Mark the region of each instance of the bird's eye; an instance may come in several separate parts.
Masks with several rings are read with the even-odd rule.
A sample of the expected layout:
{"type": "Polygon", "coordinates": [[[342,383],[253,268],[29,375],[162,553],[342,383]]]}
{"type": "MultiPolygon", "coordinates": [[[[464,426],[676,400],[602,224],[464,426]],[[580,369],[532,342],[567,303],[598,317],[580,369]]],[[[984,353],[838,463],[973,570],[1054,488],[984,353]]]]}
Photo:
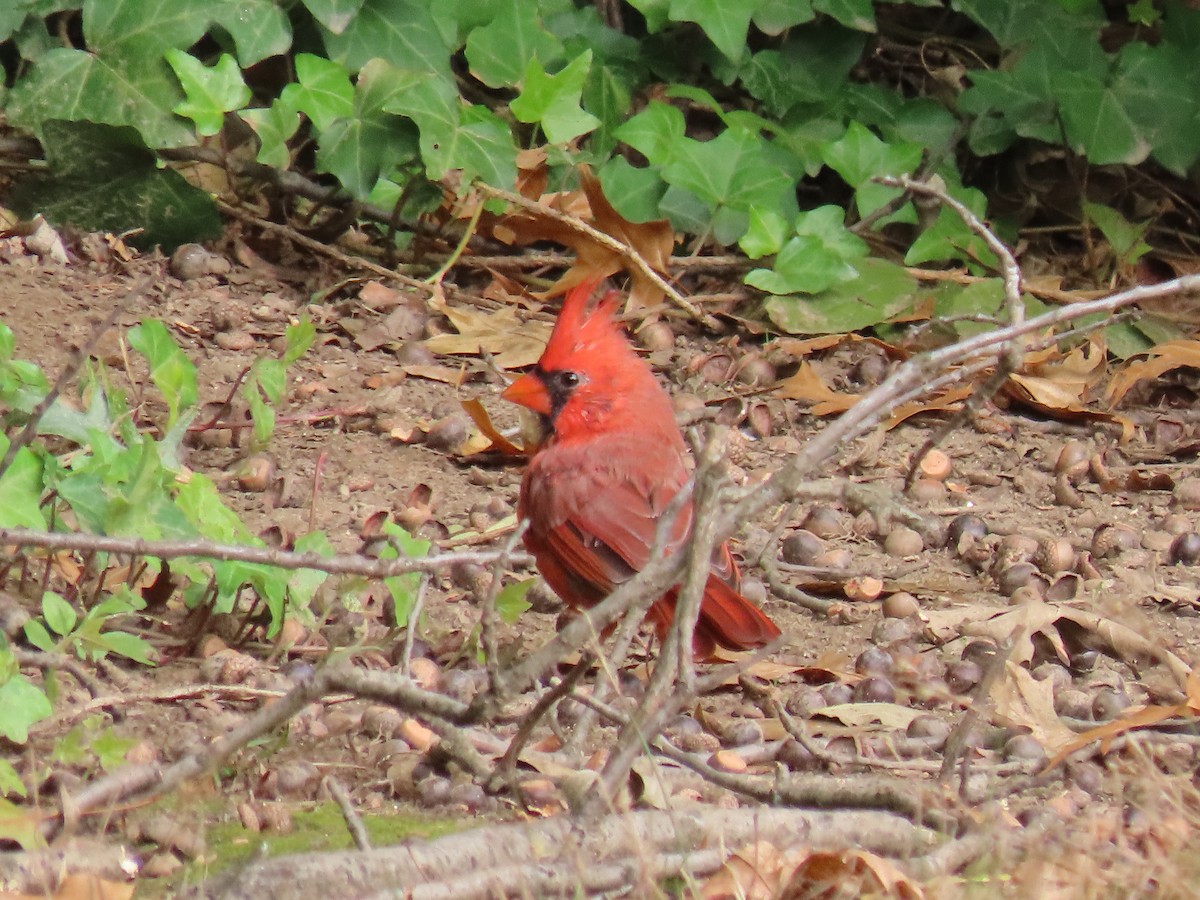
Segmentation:
{"type": "Polygon", "coordinates": [[[580,382],[580,377],[575,371],[564,371],[559,374],[560,384],[565,388],[575,388],[580,382]]]}

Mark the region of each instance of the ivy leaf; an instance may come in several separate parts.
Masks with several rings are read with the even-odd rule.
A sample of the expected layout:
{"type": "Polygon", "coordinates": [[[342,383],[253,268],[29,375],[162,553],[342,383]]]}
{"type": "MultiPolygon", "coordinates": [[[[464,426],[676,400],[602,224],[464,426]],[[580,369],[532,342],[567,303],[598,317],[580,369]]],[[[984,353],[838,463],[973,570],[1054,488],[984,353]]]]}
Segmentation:
{"type": "Polygon", "coordinates": [[[363,5],[364,0],[303,0],[303,4],[320,24],[331,33],[340,35],[354,19],[363,5]]]}
{"type": "Polygon", "coordinates": [[[269,107],[244,110],[239,111],[239,117],[245,121],[255,133],[259,141],[259,149],[255,160],[261,164],[283,169],[288,168],[291,162],[291,155],[286,142],[296,134],[300,124],[300,115],[289,105],[278,100],[269,107]]]}
{"type": "Polygon", "coordinates": [[[0,686],[0,736],[16,744],[24,744],[28,738],[28,728],[37,722],[50,716],[53,710],[45,693],[20,674],[14,674],[0,686]]]}
{"type": "Polygon", "coordinates": [[[677,107],[658,101],[651,101],[646,108],[632,117],[616,130],[615,136],[643,155],[652,165],[664,166],[672,161],[685,136],[686,124],[683,114],[677,107]]]}
{"type": "Polygon", "coordinates": [[[157,319],[148,319],[128,332],[128,339],[131,346],[146,358],[150,368],[150,376],[166,401],[169,411],[167,428],[171,429],[178,420],[181,411],[189,409],[196,404],[198,396],[197,378],[195,368],[172,337],[165,325],[157,319]]]}
{"type": "Polygon", "coordinates": [[[292,47],[292,33],[289,18],[283,6],[274,0],[213,0],[210,9],[213,22],[223,27],[232,38],[236,48],[238,60],[242,67],[249,67],[269,57],[285,54],[292,47]]]}
{"type": "Polygon", "coordinates": [[[507,624],[514,625],[519,621],[521,615],[531,607],[530,601],[526,600],[526,596],[537,580],[531,578],[509,584],[504,587],[496,597],[496,610],[501,619],[507,624]]]}
{"type": "Polygon", "coordinates": [[[330,58],[342,64],[350,71],[365,70],[372,61],[401,60],[410,68],[435,72],[447,78],[452,77],[448,49],[442,32],[433,18],[428,0],[366,0],[351,22],[339,33],[324,29],[324,42],[330,58]]]}
{"type": "Polygon", "coordinates": [[[605,196],[620,215],[632,222],[643,223],[659,218],[662,214],[660,204],[667,186],[653,169],[645,168],[635,168],[624,156],[616,155],[603,165],[597,173],[605,196]]]}
{"type": "Polygon", "coordinates": [[[440,142],[435,140],[426,148],[425,135],[422,131],[422,154],[430,179],[439,180],[449,169],[461,170],[464,185],[478,178],[492,185],[505,186],[512,185],[516,179],[516,159],[517,151],[510,126],[484,105],[474,105],[460,110],[458,125],[447,132],[440,142]]]}
{"type": "Polygon", "coordinates": [[[1084,202],[1083,209],[1086,219],[1098,227],[1108,242],[1119,265],[1123,267],[1129,267],[1152,249],[1143,239],[1151,223],[1148,221],[1138,224],[1131,223],[1117,210],[1101,204],[1084,202]]]}
{"type": "Polygon", "coordinates": [[[285,109],[298,111],[306,115],[320,131],[326,130],[336,119],[351,117],[354,109],[355,91],[348,72],[341,64],[310,54],[300,53],[295,59],[297,82],[284,87],[280,95],[279,102],[285,109]]]}
{"type": "Polygon", "coordinates": [[[792,334],[837,334],[860,330],[889,320],[911,308],[917,296],[917,283],[901,266],[883,260],[867,258],[858,263],[858,277],[837,285],[813,297],[802,298],[787,296],[771,297],[766,301],[765,310],[774,323],[792,334]]]}
{"type": "Polygon", "coordinates": [[[241,77],[241,69],[235,59],[227,53],[222,53],[215,66],[209,69],[193,55],[172,48],[167,51],[167,60],[184,88],[188,100],[175,104],[174,113],[196,122],[196,130],[205,137],[211,137],[220,132],[224,122],[224,114],[243,108],[250,100],[250,89],[241,77]]]}
{"type": "Polygon", "coordinates": [[[1100,82],[1090,75],[1067,71],[1060,74],[1057,80],[1060,96],[1060,110],[1067,138],[1073,149],[1085,153],[1090,162],[1099,165],[1118,164],[1135,165],[1145,160],[1151,151],[1151,145],[1136,126],[1129,110],[1125,108],[1121,97],[1110,85],[1100,82]]]}
{"type": "Polygon", "coordinates": [[[788,222],[777,212],[756,207],[750,210],[748,230],[739,241],[739,246],[752,260],[778,253],[788,239],[791,229],[788,222]]]}
{"type": "Polygon", "coordinates": [[[158,168],[156,160],[134,128],[116,128],[91,122],[47,120],[39,126],[51,174],[31,176],[18,183],[9,196],[10,206],[26,217],[40,210],[54,224],[70,224],[88,231],[123,233],[137,228],[142,230],[128,240],[141,248],[159,245],[169,251],[183,242],[210,239],[220,234],[221,223],[210,195],[188,183],[177,171],[158,168]]]}
{"type": "Polygon", "coordinates": [[[812,5],[815,10],[826,14],[848,28],[861,32],[868,32],[873,33],[877,30],[873,7],[871,0],[812,0],[812,5]]]}
{"type": "Polygon", "coordinates": [[[334,175],[355,197],[364,198],[370,194],[380,177],[390,174],[399,163],[417,158],[419,134],[412,122],[387,112],[387,104],[411,82],[383,59],[374,59],[362,68],[355,87],[354,110],[351,116],[334,122],[318,138],[317,164],[321,169],[334,175]]]}
{"type": "MultiPolygon", "coordinates": [[[[40,507],[42,487],[43,465],[36,455],[26,447],[18,451],[9,467],[0,476],[0,525],[7,527],[22,527],[38,530],[46,530],[47,524],[40,507]]],[[[7,453],[10,442],[6,435],[0,434],[0,456],[7,453]]]]}
{"type": "Polygon", "coordinates": [[[592,51],[586,50],[555,75],[547,75],[540,62],[535,58],[530,60],[525,72],[522,93],[510,103],[510,110],[519,121],[529,124],[540,123],[550,143],[563,144],[599,126],[600,120],[582,109],[580,105],[581,94],[592,60],[592,51]]]}
{"type": "Polygon", "coordinates": [[[736,63],[745,54],[749,23],[759,5],[759,0],[745,0],[731,3],[724,0],[670,0],[669,17],[672,21],[693,22],[699,26],[723,55],[736,63]]]}
{"type": "MultiPolygon", "coordinates": [[[[899,196],[901,190],[876,184],[871,179],[878,175],[899,175],[913,172],[920,163],[923,151],[921,145],[904,143],[887,144],[859,122],[851,121],[842,139],[833,142],[826,147],[823,155],[825,162],[855,189],[855,204],[860,216],[865,216],[899,196]]],[[[880,221],[877,225],[897,221],[915,221],[915,212],[907,202],[899,212],[880,221]]]]}
{"type": "Polygon", "coordinates": [[[520,83],[523,77],[528,78],[529,67],[536,61],[544,67],[552,65],[562,59],[563,49],[561,41],[543,27],[538,12],[538,4],[519,0],[503,0],[490,22],[473,30],[467,38],[465,52],[471,74],[491,88],[511,87],[520,83]]]}
{"type": "Polygon", "coordinates": [[[816,294],[838,283],[857,278],[858,272],[851,262],[866,256],[870,250],[865,242],[845,229],[843,220],[844,212],[838,207],[830,205],[799,214],[794,229],[794,235],[785,242],[777,255],[772,269],[755,269],[746,275],[746,283],[770,293],[785,294],[800,292],[816,294]]]}
{"type": "Polygon", "coordinates": [[[793,176],[786,172],[754,133],[742,128],[730,127],[710,141],[681,140],[670,163],[662,167],[663,179],[673,186],[685,189],[707,205],[713,212],[714,236],[723,244],[734,243],[746,230],[749,210],[754,207],[776,210],[787,219],[793,216],[796,210],[793,176]],[[736,216],[718,217],[722,211],[734,212],[736,216]]]}

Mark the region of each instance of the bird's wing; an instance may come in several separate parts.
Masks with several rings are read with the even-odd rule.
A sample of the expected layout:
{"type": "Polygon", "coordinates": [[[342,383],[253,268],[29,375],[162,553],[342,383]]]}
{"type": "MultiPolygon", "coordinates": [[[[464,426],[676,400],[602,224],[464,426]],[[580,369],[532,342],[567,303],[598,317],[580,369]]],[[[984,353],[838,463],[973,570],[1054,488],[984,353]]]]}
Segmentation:
{"type": "MultiPolygon", "coordinates": [[[[585,582],[593,603],[648,563],[659,519],[688,476],[678,449],[658,445],[637,447],[624,444],[619,453],[604,453],[605,447],[590,446],[586,452],[561,447],[535,461],[548,466],[556,476],[535,478],[527,502],[536,515],[531,515],[531,539],[545,546],[573,579],[585,582]],[[636,469],[624,461],[636,460],[636,469]]],[[[663,552],[672,553],[685,541],[691,524],[691,506],[688,502],[677,517],[663,552]]]]}

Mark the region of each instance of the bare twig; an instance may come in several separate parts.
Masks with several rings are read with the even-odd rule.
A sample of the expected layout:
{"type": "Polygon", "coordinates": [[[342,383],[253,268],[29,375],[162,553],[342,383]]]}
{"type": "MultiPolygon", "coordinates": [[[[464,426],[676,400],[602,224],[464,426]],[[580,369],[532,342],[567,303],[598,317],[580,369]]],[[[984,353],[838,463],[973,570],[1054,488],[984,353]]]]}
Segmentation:
{"type": "MultiPolygon", "coordinates": [[[[411,572],[433,572],[460,563],[489,564],[506,554],[503,550],[461,551],[414,558],[379,560],[351,554],[324,556],[314,553],[295,553],[272,548],[222,544],[203,540],[159,541],[62,532],[42,532],[25,529],[0,529],[0,545],[32,546],[53,549],[106,552],[169,559],[192,557],[270,565],[285,569],[312,569],[333,574],[346,574],[374,578],[384,578],[411,572]]],[[[510,552],[506,555],[512,565],[529,565],[533,559],[526,554],[510,552]]]]}
{"type": "Polygon", "coordinates": [[[625,260],[642,275],[663,291],[673,304],[697,321],[709,325],[710,317],[683,296],[651,266],[637,250],[577,218],[513,192],[493,187],[478,181],[475,186],[480,192],[506,201],[540,215],[546,216],[588,237],[625,260]]]}
{"type": "Polygon", "coordinates": [[[371,841],[361,818],[354,807],[353,801],[346,787],[335,777],[331,775],[326,775],[323,780],[327,789],[337,804],[357,849],[361,851],[366,851],[372,849],[371,841]]]}

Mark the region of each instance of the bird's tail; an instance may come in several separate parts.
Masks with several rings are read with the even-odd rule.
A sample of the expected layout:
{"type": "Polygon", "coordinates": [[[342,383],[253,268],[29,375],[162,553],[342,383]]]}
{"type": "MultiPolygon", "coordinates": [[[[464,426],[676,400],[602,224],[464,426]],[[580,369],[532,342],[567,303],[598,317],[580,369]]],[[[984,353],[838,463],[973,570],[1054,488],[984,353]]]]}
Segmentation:
{"type": "MultiPolygon", "coordinates": [[[[737,651],[754,649],[765,645],[780,635],[780,630],[770,618],[714,573],[708,578],[693,639],[693,650],[697,659],[705,659],[711,656],[715,646],[737,651]]],[[[664,637],[674,618],[677,591],[673,590],[652,606],[650,613],[655,621],[660,637],[664,637]]]]}

